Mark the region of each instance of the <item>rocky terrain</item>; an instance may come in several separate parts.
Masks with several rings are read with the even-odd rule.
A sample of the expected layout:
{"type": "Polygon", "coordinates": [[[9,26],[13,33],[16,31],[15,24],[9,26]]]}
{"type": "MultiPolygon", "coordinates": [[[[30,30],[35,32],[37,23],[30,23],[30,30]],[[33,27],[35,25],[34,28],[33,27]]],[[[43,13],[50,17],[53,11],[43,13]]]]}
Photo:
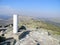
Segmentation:
{"type": "MultiPolygon", "coordinates": [[[[40,28],[42,29],[33,29],[29,30],[31,29],[23,30],[21,31],[16,34],[15,33],[14,35],[12,30],[6,31],[6,32],[3,37],[6,37],[6,40],[0,43],[0,45],[60,45],[59,43],[60,43],[58,39],[53,37],[49,34],[47,30],[40,28]]],[[[10,29],[11,29],[11,28],[10,27],[10,29]]]]}
{"type": "Polygon", "coordinates": [[[32,18],[34,17],[30,17],[26,16],[28,17],[24,16],[19,16],[18,22],[19,20],[18,25],[18,33],[17,34],[13,34],[13,28],[11,27],[14,27],[9,24],[12,24],[13,21],[12,18],[11,18],[7,20],[6,21],[1,19],[0,21],[2,21],[0,23],[0,45],[60,45],[60,27],[58,27],[54,25],[48,23],[44,23],[46,22],[39,20],[41,19],[32,18]],[[2,29],[4,28],[1,28],[1,26],[5,27],[4,26],[6,27],[3,29],[7,29],[5,31],[1,30],[2,29]],[[27,18],[28,18],[28,19],[27,20],[27,18]],[[3,23],[2,24],[2,22],[3,22],[3,23]]]}

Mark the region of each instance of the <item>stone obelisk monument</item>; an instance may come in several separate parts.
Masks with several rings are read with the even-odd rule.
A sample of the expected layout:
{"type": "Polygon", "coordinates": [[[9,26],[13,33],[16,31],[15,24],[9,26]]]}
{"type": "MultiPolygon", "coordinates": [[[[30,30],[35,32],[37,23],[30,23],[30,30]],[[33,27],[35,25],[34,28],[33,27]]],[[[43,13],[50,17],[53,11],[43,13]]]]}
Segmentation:
{"type": "Polygon", "coordinates": [[[15,13],[13,16],[13,33],[16,34],[18,29],[17,22],[18,22],[17,19],[17,15],[15,13]]]}

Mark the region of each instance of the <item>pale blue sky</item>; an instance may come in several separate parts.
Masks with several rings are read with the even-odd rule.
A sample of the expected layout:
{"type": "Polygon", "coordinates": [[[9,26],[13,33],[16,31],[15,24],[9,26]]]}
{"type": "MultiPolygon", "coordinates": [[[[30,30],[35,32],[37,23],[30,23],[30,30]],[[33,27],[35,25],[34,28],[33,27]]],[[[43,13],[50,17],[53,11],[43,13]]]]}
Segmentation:
{"type": "Polygon", "coordinates": [[[44,17],[60,17],[60,0],[0,0],[0,15],[3,14],[7,15],[15,13],[17,13],[21,15],[27,15],[31,16],[44,17]]]}

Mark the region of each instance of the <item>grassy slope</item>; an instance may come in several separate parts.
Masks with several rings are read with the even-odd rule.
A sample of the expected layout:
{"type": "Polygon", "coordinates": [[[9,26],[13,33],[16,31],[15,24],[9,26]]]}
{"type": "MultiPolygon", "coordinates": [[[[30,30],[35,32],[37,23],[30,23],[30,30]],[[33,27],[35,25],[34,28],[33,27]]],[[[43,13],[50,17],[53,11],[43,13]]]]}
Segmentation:
{"type": "Polygon", "coordinates": [[[22,25],[26,25],[26,27],[30,28],[34,28],[38,27],[39,29],[42,28],[49,30],[52,30],[53,32],[53,34],[59,34],[60,36],[60,27],[58,27],[54,25],[46,23],[42,21],[34,20],[32,19],[28,21],[24,21],[20,22],[19,26],[20,25],[21,26],[22,25]]]}

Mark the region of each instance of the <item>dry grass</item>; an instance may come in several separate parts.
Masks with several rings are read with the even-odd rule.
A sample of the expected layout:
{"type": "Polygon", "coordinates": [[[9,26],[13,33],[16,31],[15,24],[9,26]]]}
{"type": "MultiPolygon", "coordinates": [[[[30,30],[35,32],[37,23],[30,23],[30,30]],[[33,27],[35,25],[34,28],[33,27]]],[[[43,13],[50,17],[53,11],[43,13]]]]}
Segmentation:
{"type": "Polygon", "coordinates": [[[59,34],[60,36],[60,27],[58,27],[54,25],[46,23],[42,22],[44,21],[32,20],[27,21],[29,22],[24,21],[20,22],[19,25],[20,26],[24,25],[28,28],[38,28],[36,27],[40,28],[38,29],[43,28],[48,30],[52,30],[53,32],[53,34],[59,34]]]}

